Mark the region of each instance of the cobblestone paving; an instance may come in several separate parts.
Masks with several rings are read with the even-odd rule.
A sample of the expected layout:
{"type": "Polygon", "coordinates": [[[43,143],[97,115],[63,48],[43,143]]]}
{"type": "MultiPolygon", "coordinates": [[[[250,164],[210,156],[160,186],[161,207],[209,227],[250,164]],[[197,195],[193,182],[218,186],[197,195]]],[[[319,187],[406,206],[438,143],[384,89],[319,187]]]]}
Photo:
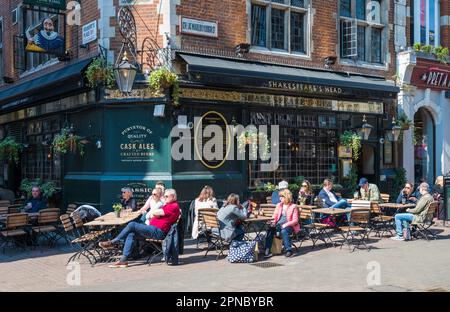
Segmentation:
{"type": "Polygon", "coordinates": [[[66,267],[66,261],[73,251],[68,247],[61,246],[52,250],[36,250],[25,252],[7,250],[5,255],[0,254],[0,291],[167,291],[362,291],[388,292],[407,291],[450,291],[450,228],[436,227],[440,232],[438,240],[432,241],[417,240],[406,242],[399,242],[372,237],[370,244],[371,251],[357,250],[352,253],[346,248],[312,248],[307,242],[299,249],[295,257],[275,256],[269,260],[282,266],[263,268],[247,264],[230,264],[224,257],[217,261],[213,252],[207,258],[203,258],[204,252],[198,250],[193,242],[186,241],[185,254],[181,256],[182,265],[172,267],[162,263],[156,263],[149,266],[140,261],[132,262],[128,269],[110,269],[107,264],[98,264],[93,267],[85,260],[80,260],[81,285],[69,285],[66,277],[75,267],[66,267]],[[371,279],[374,269],[379,267],[379,283],[371,279]]]}

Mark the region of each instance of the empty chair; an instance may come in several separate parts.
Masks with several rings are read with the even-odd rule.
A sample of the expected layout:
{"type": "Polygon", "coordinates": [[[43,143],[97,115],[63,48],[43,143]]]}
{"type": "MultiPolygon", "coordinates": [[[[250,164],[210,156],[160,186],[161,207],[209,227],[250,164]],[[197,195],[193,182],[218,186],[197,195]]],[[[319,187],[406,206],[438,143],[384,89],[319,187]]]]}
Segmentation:
{"type": "Polygon", "coordinates": [[[59,238],[63,237],[58,227],[58,223],[60,214],[60,208],[47,208],[39,211],[39,214],[37,222],[37,226],[32,227],[32,230],[38,238],[42,236],[46,239],[49,244],[49,246],[53,246],[59,238]]]}
{"type": "Polygon", "coordinates": [[[68,205],[66,211],[66,213],[70,215],[71,213],[77,209],[77,205],[73,203],[69,204],[68,205]]]}
{"type": "Polygon", "coordinates": [[[5,230],[0,231],[0,236],[2,240],[3,253],[5,253],[6,246],[10,245],[14,246],[17,245],[25,248],[26,244],[26,237],[27,233],[24,229],[28,223],[28,214],[24,213],[19,213],[17,214],[11,214],[7,215],[6,219],[6,223],[5,230]]]}
{"type": "Polygon", "coordinates": [[[385,203],[389,203],[390,198],[390,194],[385,193],[381,193],[380,196],[384,204],[385,203]]]}
{"type": "MultiPolygon", "coordinates": [[[[368,229],[370,221],[370,204],[369,209],[365,208],[352,208],[350,215],[350,224],[352,225],[338,227],[338,230],[340,230],[344,239],[344,243],[348,245],[351,251],[351,244],[355,245],[354,246],[352,252],[362,244],[369,252],[369,249],[365,241],[368,237],[368,229]]],[[[341,249],[343,245],[342,243],[341,249]]]]}

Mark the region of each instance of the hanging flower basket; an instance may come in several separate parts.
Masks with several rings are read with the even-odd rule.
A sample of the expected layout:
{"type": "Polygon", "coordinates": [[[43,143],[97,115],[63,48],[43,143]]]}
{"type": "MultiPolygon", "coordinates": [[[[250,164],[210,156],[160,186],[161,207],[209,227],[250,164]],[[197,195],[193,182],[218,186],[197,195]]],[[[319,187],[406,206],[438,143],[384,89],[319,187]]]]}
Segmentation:
{"type": "Polygon", "coordinates": [[[246,146],[250,144],[250,154],[251,158],[256,159],[258,152],[258,147],[261,146],[260,151],[260,155],[263,160],[267,160],[270,150],[270,143],[266,133],[258,132],[256,128],[248,131],[244,131],[237,137],[238,145],[238,149],[239,153],[245,153],[246,146]]]}
{"type": "Polygon", "coordinates": [[[81,137],[70,132],[69,128],[63,128],[60,133],[56,135],[52,143],[52,149],[54,153],[63,154],[70,152],[74,154],[79,153],[82,157],[84,154],[84,145],[81,141],[81,137]]]}

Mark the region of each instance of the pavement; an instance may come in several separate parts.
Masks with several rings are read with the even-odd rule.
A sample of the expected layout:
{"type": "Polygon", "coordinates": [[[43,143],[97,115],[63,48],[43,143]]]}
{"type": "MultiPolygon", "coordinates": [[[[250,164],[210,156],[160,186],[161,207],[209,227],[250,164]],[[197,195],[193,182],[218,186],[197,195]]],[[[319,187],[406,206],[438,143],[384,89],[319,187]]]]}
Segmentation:
{"type": "Polygon", "coordinates": [[[60,245],[52,249],[22,251],[7,249],[5,254],[0,254],[0,291],[34,292],[39,291],[73,292],[122,291],[136,292],[140,291],[195,292],[225,291],[229,292],[286,291],[331,291],[399,292],[414,291],[450,291],[450,227],[437,226],[433,229],[439,232],[438,240],[426,241],[422,239],[405,242],[393,241],[387,238],[380,239],[372,236],[370,240],[370,251],[358,250],[351,253],[347,247],[317,247],[312,249],[310,242],[305,242],[291,259],[281,255],[253,264],[231,264],[223,256],[218,262],[213,251],[205,258],[203,249],[198,249],[192,240],[185,240],[185,254],[179,257],[182,263],[176,267],[159,262],[149,266],[140,261],[131,262],[129,268],[115,269],[109,268],[107,264],[90,265],[86,260],[66,265],[67,260],[74,251],[71,247],[60,245]],[[263,263],[275,265],[266,268],[258,266],[263,263]]]}

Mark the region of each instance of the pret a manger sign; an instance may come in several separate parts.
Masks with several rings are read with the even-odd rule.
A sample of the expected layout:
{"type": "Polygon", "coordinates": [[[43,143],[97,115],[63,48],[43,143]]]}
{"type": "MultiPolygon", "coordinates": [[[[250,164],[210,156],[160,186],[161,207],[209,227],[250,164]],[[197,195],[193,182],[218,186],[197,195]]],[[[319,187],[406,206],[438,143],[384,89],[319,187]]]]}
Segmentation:
{"type": "Polygon", "coordinates": [[[422,59],[418,59],[417,64],[414,68],[411,77],[411,84],[420,88],[428,88],[441,91],[443,90],[445,91],[450,90],[450,65],[441,64],[435,61],[422,59]]]}
{"type": "Polygon", "coordinates": [[[441,69],[437,68],[430,68],[428,72],[424,73],[421,77],[421,81],[423,81],[427,85],[431,87],[432,86],[444,88],[450,88],[450,72],[442,71],[441,69]]]}

